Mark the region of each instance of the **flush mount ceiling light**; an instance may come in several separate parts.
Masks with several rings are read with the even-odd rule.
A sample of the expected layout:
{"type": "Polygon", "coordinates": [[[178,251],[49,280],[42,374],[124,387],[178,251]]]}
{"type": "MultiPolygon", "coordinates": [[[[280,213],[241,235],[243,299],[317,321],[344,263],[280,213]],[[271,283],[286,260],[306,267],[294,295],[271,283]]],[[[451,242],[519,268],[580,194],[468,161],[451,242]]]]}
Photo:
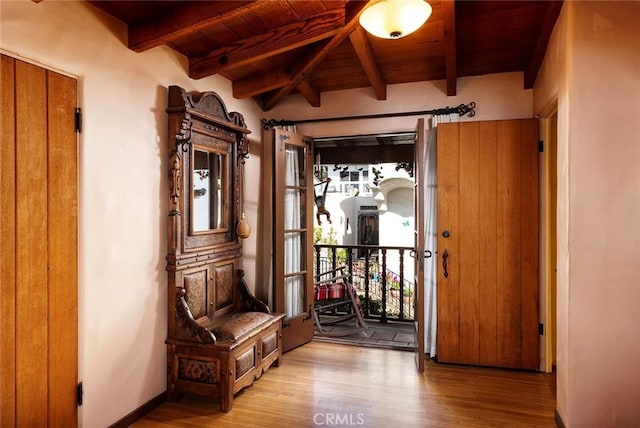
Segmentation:
{"type": "Polygon", "coordinates": [[[425,0],[385,0],[376,3],[364,10],[360,16],[359,21],[360,25],[368,32],[377,37],[389,39],[397,39],[411,34],[423,25],[432,13],[432,8],[425,0]]]}

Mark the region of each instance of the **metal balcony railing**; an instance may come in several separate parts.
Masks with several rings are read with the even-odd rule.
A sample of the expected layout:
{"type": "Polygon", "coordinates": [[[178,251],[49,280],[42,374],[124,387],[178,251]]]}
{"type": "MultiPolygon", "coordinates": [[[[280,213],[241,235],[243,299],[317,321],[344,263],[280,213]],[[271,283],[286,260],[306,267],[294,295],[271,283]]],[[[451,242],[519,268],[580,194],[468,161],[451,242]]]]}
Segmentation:
{"type": "Polygon", "coordinates": [[[414,247],[403,247],[360,245],[340,245],[316,244],[314,255],[314,277],[342,265],[346,265],[352,282],[356,288],[363,306],[365,319],[377,319],[381,322],[394,321],[413,321],[415,317],[415,284],[413,280],[414,264],[414,259],[409,256],[414,247]]]}

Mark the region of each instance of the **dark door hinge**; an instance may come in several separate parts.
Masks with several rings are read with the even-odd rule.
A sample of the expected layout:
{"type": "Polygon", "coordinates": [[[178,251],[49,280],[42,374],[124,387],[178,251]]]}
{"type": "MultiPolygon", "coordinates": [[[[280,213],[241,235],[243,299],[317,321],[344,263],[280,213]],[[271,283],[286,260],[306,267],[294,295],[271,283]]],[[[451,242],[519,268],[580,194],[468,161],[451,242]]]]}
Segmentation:
{"type": "Polygon", "coordinates": [[[539,152],[543,152],[544,150],[544,142],[541,140],[539,140],[538,143],[538,150],[539,152]]]}
{"type": "Polygon", "coordinates": [[[80,381],[77,385],[76,391],[77,397],[77,406],[81,406],[83,403],[83,383],[81,382],[80,381]]]}
{"type": "Polygon", "coordinates": [[[544,325],[543,323],[539,323],[538,330],[538,334],[540,335],[544,335],[544,325]]]}
{"type": "Polygon", "coordinates": [[[79,107],[75,108],[75,132],[77,133],[81,133],[82,127],[82,114],[81,110],[79,107]]]}

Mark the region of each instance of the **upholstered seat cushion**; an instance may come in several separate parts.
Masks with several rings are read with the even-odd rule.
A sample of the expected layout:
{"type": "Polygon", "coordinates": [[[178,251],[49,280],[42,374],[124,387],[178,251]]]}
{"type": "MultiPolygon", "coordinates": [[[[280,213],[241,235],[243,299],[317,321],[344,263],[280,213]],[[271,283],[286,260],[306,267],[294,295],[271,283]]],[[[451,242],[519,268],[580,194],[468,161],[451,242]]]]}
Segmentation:
{"type": "Polygon", "coordinates": [[[259,312],[239,312],[223,318],[216,320],[216,324],[210,327],[211,330],[215,335],[218,340],[238,340],[244,335],[250,333],[251,331],[264,325],[269,325],[276,317],[270,314],[259,312]]]}

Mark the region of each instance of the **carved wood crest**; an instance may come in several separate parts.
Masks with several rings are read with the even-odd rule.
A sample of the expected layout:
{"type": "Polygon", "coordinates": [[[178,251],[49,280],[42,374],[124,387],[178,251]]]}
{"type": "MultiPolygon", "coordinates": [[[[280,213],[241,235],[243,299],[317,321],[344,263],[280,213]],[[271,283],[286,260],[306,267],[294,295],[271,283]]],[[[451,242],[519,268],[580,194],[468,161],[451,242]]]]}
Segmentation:
{"type": "Polygon", "coordinates": [[[219,95],[214,92],[189,92],[177,86],[169,86],[168,99],[169,127],[170,131],[168,177],[170,253],[177,257],[181,254],[233,243],[238,241],[235,227],[239,218],[239,162],[244,160],[248,152],[248,140],[245,136],[251,132],[246,127],[243,115],[237,112],[229,112],[219,95]],[[226,224],[194,233],[193,208],[194,200],[193,190],[194,158],[196,147],[199,152],[205,151],[221,154],[228,160],[228,181],[222,184],[230,203],[225,203],[223,213],[226,224]]]}

